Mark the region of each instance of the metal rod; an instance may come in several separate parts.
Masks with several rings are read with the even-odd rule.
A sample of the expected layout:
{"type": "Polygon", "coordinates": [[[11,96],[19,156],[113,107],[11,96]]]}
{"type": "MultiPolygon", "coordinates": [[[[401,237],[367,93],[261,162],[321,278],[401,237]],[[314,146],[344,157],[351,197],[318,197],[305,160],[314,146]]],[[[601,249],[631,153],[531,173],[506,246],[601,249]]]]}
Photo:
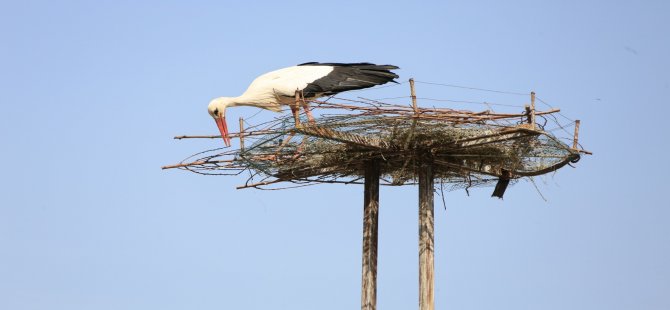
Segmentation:
{"type": "Polygon", "coordinates": [[[378,233],[379,195],[379,190],[380,168],[378,159],[365,162],[364,204],[363,250],[362,259],[362,279],[361,310],[376,310],[377,275],[377,255],[378,233]]]}
{"type": "Polygon", "coordinates": [[[419,234],[419,310],[434,310],[434,190],[434,180],[432,162],[424,162],[419,165],[419,234]]]}

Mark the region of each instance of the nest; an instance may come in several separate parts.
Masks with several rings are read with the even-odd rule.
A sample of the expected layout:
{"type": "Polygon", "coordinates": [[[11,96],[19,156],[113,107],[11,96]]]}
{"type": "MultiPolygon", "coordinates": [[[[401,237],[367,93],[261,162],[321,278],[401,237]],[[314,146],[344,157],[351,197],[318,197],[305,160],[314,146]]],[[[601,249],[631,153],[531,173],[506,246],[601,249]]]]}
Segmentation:
{"type": "Polygon", "coordinates": [[[435,178],[441,184],[447,183],[456,188],[490,185],[497,185],[495,196],[501,197],[510,181],[551,172],[580,159],[580,153],[589,153],[569,146],[546,130],[548,115],[559,111],[555,110],[541,112],[528,109],[518,114],[504,114],[487,111],[476,112],[447,109],[410,107],[365,100],[340,103],[312,101],[312,107],[322,115],[310,123],[304,116],[284,116],[230,136],[240,138],[240,149],[226,151],[219,149],[198,153],[179,164],[166,167],[185,169],[196,173],[238,175],[245,171],[251,172],[247,182],[238,188],[256,187],[260,188],[281,182],[289,182],[300,185],[319,183],[362,183],[366,164],[377,160],[381,170],[382,184],[399,186],[417,183],[417,166],[431,164],[435,178]],[[544,124],[535,124],[535,117],[544,118],[544,124]]]}

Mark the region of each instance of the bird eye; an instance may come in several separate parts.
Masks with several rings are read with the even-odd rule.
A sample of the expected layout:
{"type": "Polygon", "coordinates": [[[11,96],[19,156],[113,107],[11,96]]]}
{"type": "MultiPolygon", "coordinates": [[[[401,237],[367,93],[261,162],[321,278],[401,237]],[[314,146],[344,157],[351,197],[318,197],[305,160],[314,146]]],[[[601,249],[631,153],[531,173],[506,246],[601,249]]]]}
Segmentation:
{"type": "Polygon", "coordinates": [[[218,108],[214,110],[214,115],[218,116],[219,112],[218,114],[218,108]]]}

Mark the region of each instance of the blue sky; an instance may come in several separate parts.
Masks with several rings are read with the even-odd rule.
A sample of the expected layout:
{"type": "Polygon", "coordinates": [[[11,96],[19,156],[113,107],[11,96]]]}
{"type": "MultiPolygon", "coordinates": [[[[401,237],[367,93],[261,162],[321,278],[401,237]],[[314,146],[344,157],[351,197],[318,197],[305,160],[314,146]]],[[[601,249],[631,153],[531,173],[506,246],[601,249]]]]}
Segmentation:
{"type": "MultiPolygon", "coordinates": [[[[0,3],[0,160],[5,164],[0,175],[0,309],[354,309],[359,307],[362,213],[362,188],[358,186],[319,186],[283,191],[234,190],[244,178],[203,176],[159,169],[198,151],[220,146],[222,141],[174,141],[171,136],[182,134],[213,134],[218,131],[205,109],[211,97],[239,95],[254,77],[266,71],[308,61],[373,62],[399,65],[401,78],[521,92],[533,91],[572,119],[582,119],[580,139],[595,155],[535,182],[546,202],[530,182],[521,182],[508,189],[504,201],[490,198],[491,188],[447,192],[445,210],[436,196],[436,307],[440,309],[670,309],[670,214],[666,195],[668,168],[663,156],[667,151],[670,44],[667,39],[669,3],[665,1],[524,1],[325,2],[303,1],[262,2],[92,1],[4,1],[0,3]]],[[[410,309],[417,306],[418,260],[416,187],[384,188],[381,193],[378,302],[379,309],[410,309]]],[[[484,101],[493,95],[419,85],[418,96],[484,101]]],[[[255,113],[253,109],[230,110],[231,119],[255,113]]],[[[397,89],[375,91],[379,97],[393,96],[397,89]]],[[[524,98],[508,97],[506,102],[523,105],[524,98]]]]}

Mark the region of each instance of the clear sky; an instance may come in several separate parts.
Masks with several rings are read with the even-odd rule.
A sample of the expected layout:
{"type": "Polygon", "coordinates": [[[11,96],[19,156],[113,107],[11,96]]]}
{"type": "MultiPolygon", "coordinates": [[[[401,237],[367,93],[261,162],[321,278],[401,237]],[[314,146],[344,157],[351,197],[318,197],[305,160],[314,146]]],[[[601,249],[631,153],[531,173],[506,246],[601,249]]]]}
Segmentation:
{"type": "MultiPolygon", "coordinates": [[[[238,95],[257,74],[306,61],[373,62],[399,65],[401,78],[521,92],[533,91],[572,119],[582,119],[581,142],[596,155],[535,181],[546,202],[530,182],[521,182],[508,189],[504,201],[490,198],[491,188],[447,192],[445,210],[436,196],[436,309],[670,309],[670,210],[667,195],[669,167],[666,161],[670,86],[669,1],[301,1],[192,1],[1,1],[0,6],[0,125],[2,171],[0,175],[0,309],[357,309],[360,301],[362,190],[361,186],[319,186],[283,191],[234,190],[243,177],[210,177],[159,168],[201,150],[221,146],[222,141],[174,141],[173,135],[218,133],[205,108],[211,97],[238,95]]],[[[381,192],[378,309],[412,309],[418,307],[417,196],[416,187],[383,188],[381,192]]],[[[418,96],[482,101],[490,99],[490,93],[464,93],[418,84],[418,96]]],[[[253,109],[230,110],[230,119],[253,114],[253,109]]],[[[526,98],[508,97],[505,102],[523,104],[526,98]]]]}

